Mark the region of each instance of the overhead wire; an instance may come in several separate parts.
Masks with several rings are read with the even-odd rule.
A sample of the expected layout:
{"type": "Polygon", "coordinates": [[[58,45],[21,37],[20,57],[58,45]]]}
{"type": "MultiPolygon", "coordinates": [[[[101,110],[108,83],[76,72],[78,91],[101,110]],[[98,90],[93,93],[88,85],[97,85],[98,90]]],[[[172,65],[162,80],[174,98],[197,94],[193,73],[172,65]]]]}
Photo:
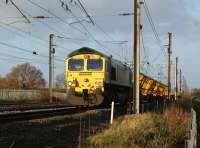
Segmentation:
{"type": "Polygon", "coordinates": [[[94,25],[95,24],[93,20],[90,15],[89,15],[87,11],[80,0],[77,0],[83,11],[89,19],[92,24],[94,25]]]}
{"type": "MultiPolygon", "coordinates": [[[[91,16],[87,13],[86,9],[84,8],[84,12],[86,13],[86,15],[91,21],[100,31],[103,32],[104,35],[107,36],[107,38],[111,39],[114,42],[114,39],[98,24],[93,17],[94,21],[93,20],[91,20],[91,16]],[[86,11],[86,12],[85,11],[86,11]]],[[[80,4],[80,5],[83,5],[80,3],[80,0],[78,0],[80,4]]],[[[123,47],[119,44],[122,47],[123,50],[123,47]]],[[[83,6],[82,7],[83,7],[83,6]]]]}
{"type": "MultiPolygon", "coordinates": [[[[157,61],[162,54],[165,56],[167,56],[166,50],[165,49],[162,44],[162,42],[157,31],[155,24],[153,20],[149,9],[147,4],[146,0],[142,1],[144,2],[144,5],[143,5],[145,12],[145,14],[150,25],[153,32],[153,33],[156,43],[159,47],[161,51],[160,51],[158,55],[156,55],[153,59],[149,61],[149,64],[151,64],[157,61]]],[[[145,49],[144,45],[143,36],[143,35],[141,31],[142,40],[143,48],[145,49]]]]}
{"type": "Polygon", "coordinates": [[[20,51],[21,51],[31,54],[29,53],[33,54],[33,51],[31,51],[27,49],[20,47],[10,44],[0,41],[0,44],[4,46],[5,46],[16,49],[20,51]]]}
{"type": "MultiPolygon", "coordinates": [[[[67,37],[66,35],[55,28],[51,26],[47,23],[44,22],[40,20],[38,20],[39,22],[49,28],[49,29],[54,31],[58,34],[61,34],[59,35],[54,35],[57,37],[61,39],[72,40],[72,41],[75,45],[82,46],[82,45],[74,41],[83,41],[88,42],[93,40],[83,39],[85,38],[79,38],[67,37]]],[[[121,44],[129,41],[111,41],[101,40],[97,40],[97,41],[106,43],[111,44],[121,44]]],[[[58,45],[56,46],[63,48],[67,48],[62,46],[60,46],[62,45],[58,45]]],[[[69,50],[72,51],[72,49],[68,49],[69,52],[69,50]]]]}
{"type": "MultiPolygon", "coordinates": [[[[59,34],[63,34],[61,32],[58,31],[56,29],[50,26],[50,25],[41,21],[38,21],[44,25],[47,26],[47,28],[49,28],[50,30],[53,30],[59,34]]],[[[63,62],[64,60],[60,60],[60,59],[64,59],[65,57],[57,56],[58,55],[54,56],[54,58],[56,62],[63,62]],[[59,57],[57,58],[57,57],[59,57]],[[59,59],[58,59],[59,58],[59,59]]],[[[65,47],[63,47],[61,45],[58,45],[58,44],[54,44],[54,46],[56,46],[57,48],[65,48],[65,47]]],[[[31,14],[24,10],[24,9],[21,10],[28,14],[29,17],[32,17],[31,14]]],[[[48,41],[45,41],[45,42],[48,42],[48,41]]],[[[48,57],[47,55],[46,57],[48,57]]],[[[37,17],[34,17],[37,18],[37,17]]],[[[45,18],[45,17],[44,17],[45,18]]]]}
{"type": "Polygon", "coordinates": [[[144,53],[144,63],[143,61],[142,66],[145,70],[145,71],[147,74],[150,73],[150,66],[149,68],[150,64],[150,60],[148,55],[147,57],[147,52],[144,41],[143,31],[142,28],[140,32],[141,36],[141,41],[144,53]],[[145,69],[145,63],[147,65],[147,69],[145,69]]]}
{"type": "MultiPolygon", "coordinates": [[[[121,13],[117,14],[107,14],[95,15],[91,15],[89,16],[97,18],[104,17],[118,17],[131,16],[129,15],[121,15],[124,13],[121,13]]],[[[23,19],[23,17],[11,16],[7,16],[5,17],[0,17],[0,20],[15,19],[23,19]]],[[[57,17],[50,16],[52,17],[48,16],[43,16],[43,18],[48,19],[54,19],[57,17]]],[[[31,20],[38,19],[38,18],[42,19],[41,15],[40,17],[28,17],[30,16],[26,17],[29,18],[31,20]]],[[[59,18],[66,19],[71,19],[75,17],[61,17],[59,18]]],[[[85,16],[83,16],[78,18],[81,18],[79,19],[84,18],[88,18],[85,16]]]]}
{"type": "MultiPolygon", "coordinates": [[[[16,35],[20,36],[22,38],[26,39],[26,40],[29,40],[27,37],[24,36],[25,36],[19,33],[17,33],[17,32],[13,31],[11,29],[9,29],[1,25],[0,25],[0,28],[2,28],[12,33],[16,34],[16,35]]],[[[15,47],[13,47],[13,45],[11,45],[9,46],[9,44],[6,43],[0,43],[1,44],[6,46],[8,46],[12,48],[13,47],[13,48],[16,48],[16,46],[15,47]],[[12,46],[12,47],[11,46],[12,46]]],[[[48,56],[44,55],[42,57],[46,57],[47,58],[48,56]]],[[[43,45],[44,47],[47,47],[47,45],[46,46],[42,44],[41,45],[43,45]]],[[[34,50],[32,51],[32,54],[33,54],[34,50]]],[[[29,52],[27,49],[26,52],[29,52]]],[[[37,51],[35,51],[36,53],[37,51]]],[[[56,60],[58,60],[57,58],[56,60]]],[[[56,56],[59,57],[59,56],[56,56]]],[[[61,57],[64,58],[64,57],[61,57]]],[[[60,45],[59,46],[60,46],[60,45]]],[[[63,48],[64,48],[64,47],[63,48]]],[[[24,50],[25,51],[25,50],[24,50]]],[[[40,54],[41,55],[41,54],[40,54]]]]}
{"type": "MultiPolygon", "coordinates": [[[[46,43],[49,41],[40,38],[40,37],[35,36],[33,35],[29,32],[27,32],[20,28],[12,25],[7,24],[3,22],[0,22],[0,24],[2,24],[0,27],[6,29],[6,28],[7,27],[14,29],[15,31],[24,33],[25,35],[26,33],[26,35],[41,41],[41,42],[36,41],[43,46],[45,46],[46,48],[47,44],[42,44],[45,42],[46,43]],[[2,25],[7,26],[5,27],[2,27],[2,25]]],[[[8,30],[11,32],[11,29],[7,29],[8,30]]],[[[14,33],[19,35],[18,32],[17,34],[16,32],[14,33]]],[[[13,34],[14,32],[14,31],[12,31],[13,34]]],[[[24,36],[23,38],[25,38],[24,36]]]]}
{"type": "MultiPolygon", "coordinates": [[[[75,27],[71,25],[68,24],[70,23],[68,23],[60,17],[55,14],[51,11],[43,7],[37,3],[36,3],[31,0],[29,0],[27,1],[34,5],[43,10],[51,15],[55,17],[61,22],[77,30],[85,35],[88,35],[89,34],[92,39],[99,45],[105,49],[103,50],[108,50],[110,53],[110,49],[109,51],[108,48],[103,45],[101,44],[103,43],[101,43],[95,39],[95,38],[85,26],[80,22],[81,26],[84,28],[87,33],[83,32],[82,30],[78,29],[75,27]]],[[[77,17],[78,16],[74,15],[71,11],[72,16],[77,20],[80,21],[77,17]]],[[[117,52],[116,54],[118,54],[117,52]]]]}
{"type": "Polygon", "coordinates": [[[94,36],[88,29],[79,19],[72,11],[70,11],[71,15],[78,21],[76,22],[80,22],[78,23],[84,28],[82,29],[86,29],[85,30],[94,42],[98,43],[96,44],[103,48],[104,52],[106,50],[112,54],[114,53],[115,54],[119,56],[120,57],[122,56],[118,54],[119,53],[113,52],[110,50],[108,49],[110,48],[108,48],[96,39],[94,36]]]}
{"type": "MultiPolygon", "coordinates": [[[[9,25],[5,25],[4,23],[0,22],[0,28],[1,28],[14,34],[18,36],[27,40],[29,40],[29,38],[17,32],[21,32],[25,34],[30,37],[43,41],[45,41],[41,39],[32,35],[31,34],[20,29],[20,28],[9,25]],[[16,31],[11,30],[14,29],[16,31]],[[13,29],[9,29],[10,28],[11,28],[13,29]],[[4,25],[1,25],[2,24],[4,25]]],[[[43,46],[43,47],[47,47],[47,43],[46,45],[40,42],[35,40],[35,42],[36,42],[43,46]]]]}
{"type": "MultiPolygon", "coordinates": [[[[28,0],[28,2],[29,2],[33,5],[41,9],[51,15],[58,19],[59,21],[68,26],[85,35],[87,35],[87,34],[78,28],[77,28],[73,26],[69,25],[69,23],[68,23],[60,17],[48,9],[47,9],[43,7],[37,3],[33,2],[32,0],[28,0]]],[[[80,44],[76,43],[74,43],[79,45],[77,46],[82,46],[80,44]]],[[[59,46],[60,48],[61,46],[60,44],[59,46]]],[[[48,26],[50,27],[49,24],[48,26]]],[[[64,48],[66,47],[62,47],[63,48],[64,48]]],[[[55,32],[55,29],[54,30],[55,32]]]]}
{"type": "MultiPolygon", "coordinates": [[[[7,57],[0,55],[1,56],[0,60],[3,61],[12,62],[17,63],[15,62],[29,63],[38,64],[38,63],[42,65],[46,65],[49,63],[38,62],[38,61],[24,60],[19,57],[17,58],[18,57],[15,58],[7,56],[9,57],[7,57]]],[[[62,68],[63,70],[63,66],[56,66],[56,68],[62,68]]]]}
{"type": "MultiPolygon", "coordinates": [[[[60,36],[58,36],[56,37],[62,38],[68,40],[72,40],[81,41],[85,41],[83,42],[88,41],[94,41],[92,40],[81,38],[76,38],[68,37],[62,36],[64,37],[60,36]]],[[[110,41],[102,40],[98,40],[96,41],[103,42],[110,44],[122,44],[127,42],[129,41],[110,41]]]]}
{"type": "Polygon", "coordinates": [[[8,3],[8,1],[12,2],[11,3],[18,11],[26,20],[28,23],[32,23],[31,22],[27,17],[20,9],[12,0],[8,0],[5,2],[8,3]]]}
{"type": "Polygon", "coordinates": [[[146,2],[146,0],[144,0],[144,6],[143,4],[145,12],[145,13],[148,20],[152,29],[155,39],[159,47],[160,47],[161,51],[164,55],[165,56],[166,56],[166,52],[164,48],[162,47],[162,43],[158,34],[157,30],[155,26],[155,24],[152,18],[150,11],[146,2]]]}
{"type": "MultiPolygon", "coordinates": [[[[10,44],[0,41],[0,45],[2,45],[10,48],[17,49],[19,51],[25,52],[30,54],[33,55],[34,55],[34,51],[31,51],[27,49],[20,47],[19,47],[15,45],[10,44]]],[[[44,58],[48,58],[48,56],[39,54],[36,55],[44,58]]],[[[55,58],[55,60],[61,62],[61,61],[64,62],[62,60],[55,58]]]]}
{"type": "MultiPolygon", "coordinates": [[[[100,25],[96,22],[94,18],[91,18],[91,17],[87,12],[86,8],[84,7],[80,1],[82,0],[78,0],[78,1],[80,5],[82,9],[83,7],[83,12],[85,12],[86,16],[91,20],[92,24],[96,27],[106,36],[108,37],[106,38],[108,38],[114,42],[115,42],[113,38],[113,37],[110,36],[100,25]]],[[[123,47],[120,43],[119,45],[122,49],[123,51],[123,47]]]]}
{"type": "MultiPolygon", "coordinates": [[[[59,34],[64,34],[58,31],[58,30],[51,26],[47,23],[44,22],[40,20],[38,20],[40,23],[44,25],[52,31],[53,30],[59,34]]],[[[27,14],[30,18],[42,18],[45,19],[50,17],[40,16],[36,16],[34,17],[28,12],[23,9],[20,9],[27,14]]],[[[48,45],[46,43],[49,41],[45,40],[44,40],[35,36],[33,36],[29,33],[26,35],[30,35],[32,37],[39,39],[44,42],[45,42],[45,47],[48,45]]],[[[58,46],[58,45],[56,46],[59,48],[64,48],[66,47],[62,47],[60,44],[59,47],[58,46]]]]}
{"type": "Polygon", "coordinates": [[[69,26],[77,31],[78,31],[86,35],[85,32],[84,32],[78,28],[77,28],[73,26],[69,25],[69,23],[68,23],[60,17],[48,9],[47,9],[43,7],[37,3],[32,1],[33,0],[26,0],[29,2],[33,5],[39,8],[48,13],[56,18],[61,22],[68,26],[69,26]]]}
{"type": "MultiPolygon", "coordinates": [[[[0,22],[1,25],[0,26],[2,28],[5,30],[6,30],[19,36],[27,40],[29,40],[27,37],[17,32],[20,32],[26,35],[41,41],[43,42],[39,42],[39,41],[36,43],[41,43],[39,44],[45,47],[48,47],[47,41],[48,43],[48,41],[35,36],[30,33],[23,30],[22,29],[9,24],[5,24],[4,22],[0,22]],[[10,29],[8,29],[11,28],[15,30],[16,31],[14,31],[10,29]],[[6,27],[10,27],[8,28],[6,28],[6,27]],[[2,25],[5,25],[5,27],[4,26],[2,25]]],[[[20,11],[23,11],[29,15],[30,17],[31,15],[23,9],[20,11]]],[[[57,48],[66,48],[61,46],[62,45],[56,45],[60,47],[57,48]]],[[[49,25],[48,28],[50,27],[49,25]]],[[[53,29],[52,27],[51,29],[53,29]]]]}
{"type": "MultiPolygon", "coordinates": [[[[39,5],[30,0],[28,0],[28,1],[42,9],[49,13],[61,21],[67,23],[65,21],[60,19],[60,17],[56,15],[47,9],[42,7],[39,5]]],[[[99,45],[107,49],[108,48],[104,46],[106,45],[101,45],[103,44],[99,42],[101,41],[96,40],[93,36],[93,40],[99,45]]],[[[29,33],[22,30],[19,31],[23,31],[25,33],[31,35],[29,33]]],[[[102,30],[102,29],[101,27],[102,33],[103,31],[105,35],[106,33],[106,32],[102,30]]],[[[14,28],[17,29],[19,30],[19,28],[14,28]]],[[[83,24],[80,25],[85,26],[83,24]]],[[[85,27],[83,27],[87,29],[86,30],[88,29],[85,27]]],[[[108,34],[107,35],[108,37],[108,34]]]]}
{"type": "MultiPolygon", "coordinates": [[[[115,42],[114,38],[109,34],[97,22],[94,18],[93,19],[92,21],[93,21],[94,24],[96,28],[97,27],[105,36],[107,36],[107,38],[109,38],[111,41],[115,42]],[[94,20],[94,21],[93,20],[94,20]]],[[[118,44],[122,48],[123,51],[124,47],[122,46],[122,44],[118,44]]],[[[122,14],[120,14],[121,16],[124,16],[125,15],[125,13],[122,14]]],[[[88,16],[88,14],[86,14],[88,18],[88,17],[91,18],[91,16],[88,16]]],[[[128,14],[127,12],[126,14],[128,14]]],[[[123,57],[126,60],[125,58],[123,57]]],[[[86,11],[86,10],[85,10],[86,11]]],[[[119,15],[119,14],[118,15],[119,15]]]]}
{"type": "Polygon", "coordinates": [[[20,57],[17,56],[4,53],[0,53],[0,56],[3,57],[9,57],[13,59],[13,58],[16,59],[22,60],[26,62],[32,62],[30,61],[35,62],[36,62],[40,64],[48,64],[37,60],[36,60],[28,58],[20,57]]]}

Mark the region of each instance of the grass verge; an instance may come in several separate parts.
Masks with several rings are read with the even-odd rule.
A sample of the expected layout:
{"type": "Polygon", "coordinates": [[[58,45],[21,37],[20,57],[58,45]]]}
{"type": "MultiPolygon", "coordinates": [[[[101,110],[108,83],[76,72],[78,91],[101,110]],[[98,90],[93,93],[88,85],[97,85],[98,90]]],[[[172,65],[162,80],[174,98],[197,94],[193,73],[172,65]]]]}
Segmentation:
{"type": "Polygon", "coordinates": [[[138,148],[162,148],[183,147],[184,141],[189,130],[190,117],[189,113],[180,108],[175,107],[171,107],[167,109],[162,113],[158,114],[159,113],[147,113],[140,115],[128,115],[115,121],[113,125],[108,129],[92,137],[89,137],[87,140],[89,146],[102,148],[107,147],[114,147],[127,148],[131,147],[138,148]]]}

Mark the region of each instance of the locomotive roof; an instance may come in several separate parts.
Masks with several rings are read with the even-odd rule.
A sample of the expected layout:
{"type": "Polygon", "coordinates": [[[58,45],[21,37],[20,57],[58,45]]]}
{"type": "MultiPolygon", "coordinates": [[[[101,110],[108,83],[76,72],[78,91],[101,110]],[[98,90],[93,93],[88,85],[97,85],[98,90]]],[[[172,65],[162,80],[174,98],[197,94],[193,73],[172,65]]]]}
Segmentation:
{"type": "Polygon", "coordinates": [[[67,56],[70,57],[71,57],[75,55],[86,54],[95,54],[100,55],[104,57],[109,57],[104,54],[98,51],[88,47],[83,47],[81,48],[76,50],[72,52],[67,56]]]}

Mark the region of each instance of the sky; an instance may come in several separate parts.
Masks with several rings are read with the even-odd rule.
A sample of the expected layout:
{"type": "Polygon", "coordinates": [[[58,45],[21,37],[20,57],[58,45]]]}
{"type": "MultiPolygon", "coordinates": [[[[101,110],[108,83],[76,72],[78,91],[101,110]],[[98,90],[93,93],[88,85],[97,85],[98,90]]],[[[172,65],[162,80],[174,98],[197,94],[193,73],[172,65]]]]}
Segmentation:
{"type": "MultiPolygon", "coordinates": [[[[53,44],[56,51],[55,56],[55,69],[54,76],[65,72],[64,60],[70,52],[84,46],[93,48],[124,62],[131,63],[133,55],[133,16],[119,16],[120,13],[132,13],[134,10],[133,0],[80,0],[95,24],[92,24],[76,0],[12,0],[30,21],[28,24],[27,21],[11,3],[6,4],[6,0],[0,0],[0,75],[4,76],[10,71],[12,67],[22,63],[28,62],[42,70],[45,79],[48,80],[48,42],[49,34],[54,34],[53,44]],[[49,18],[41,19],[36,19],[35,16],[44,16],[49,18]],[[33,55],[32,51],[36,51],[38,55],[33,55]]],[[[141,71],[156,79],[166,82],[167,74],[167,56],[168,32],[173,32],[173,40],[172,45],[173,49],[173,62],[175,62],[175,57],[179,57],[179,68],[181,68],[189,86],[193,88],[200,87],[200,69],[198,68],[200,51],[199,49],[200,45],[199,39],[200,37],[200,15],[199,11],[200,7],[200,1],[196,0],[191,1],[185,0],[145,0],[153,21],[160,40],[160,45],[155,38],[149,22],[146,16],[144,6],[141,6],[142,28],[141,59],[141,71]]]]}

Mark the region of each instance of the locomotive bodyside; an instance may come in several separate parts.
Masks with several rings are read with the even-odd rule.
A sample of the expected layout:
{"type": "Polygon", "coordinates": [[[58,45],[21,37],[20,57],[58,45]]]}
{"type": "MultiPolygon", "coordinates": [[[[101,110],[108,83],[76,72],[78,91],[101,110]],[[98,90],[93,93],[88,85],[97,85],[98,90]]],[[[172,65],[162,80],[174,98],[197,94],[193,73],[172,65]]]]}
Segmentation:
{"type": "Polygon", "coordinates": [[[119,61],[112,58],[108,58],[107,63],[107,72],[105,84],[104,86],[107,91],[105,93],[105,97],[110,102],[113,100],[122,104],[126,104],[127,102],[128,97],[130,97],[130,95],[132,84],[131,77],[132,73],[130,68],[126,65],[119,61]]]}

